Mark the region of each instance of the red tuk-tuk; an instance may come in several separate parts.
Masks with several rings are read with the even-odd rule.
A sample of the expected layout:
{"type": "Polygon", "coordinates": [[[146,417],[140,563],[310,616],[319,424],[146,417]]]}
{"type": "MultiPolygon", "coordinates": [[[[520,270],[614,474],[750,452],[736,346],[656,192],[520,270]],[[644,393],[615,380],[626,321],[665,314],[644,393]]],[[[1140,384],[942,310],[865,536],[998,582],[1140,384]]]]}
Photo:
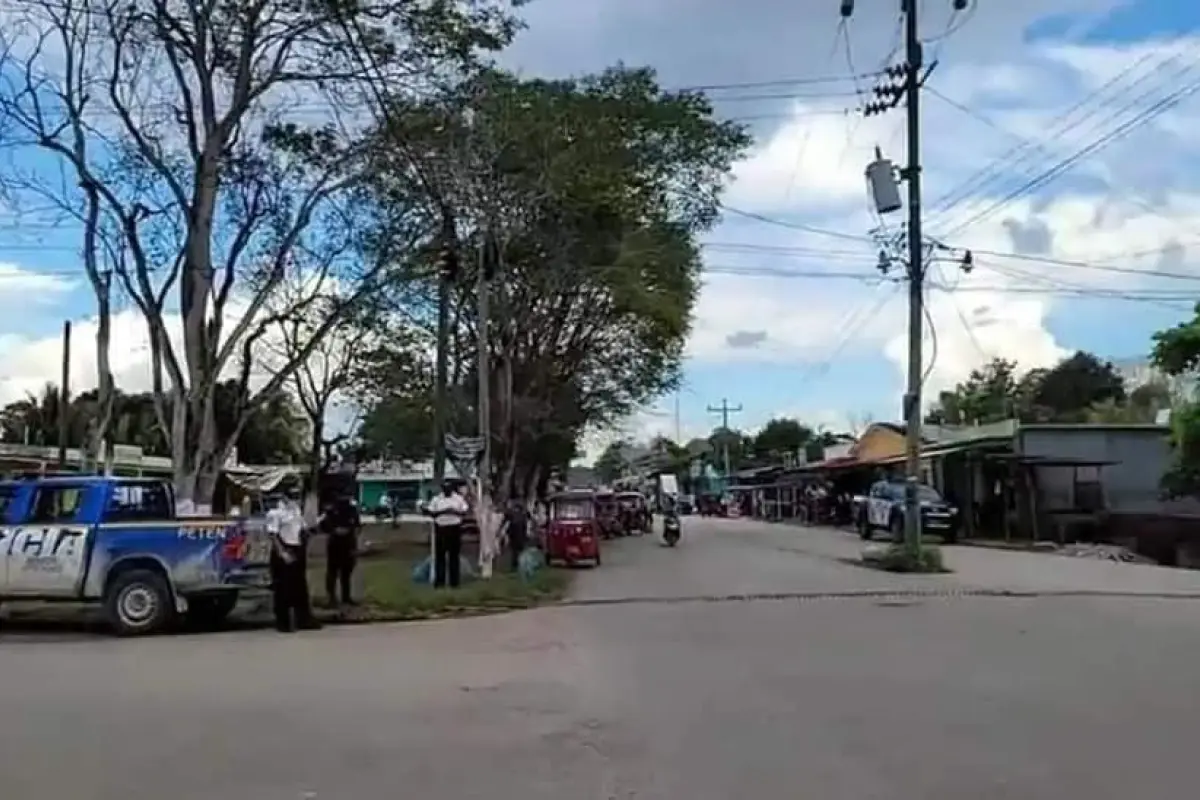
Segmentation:
{"type": "Polygon", "coordinates": [[[582,562],[589,562],[597,566],[601,564],[600,543],[600,526],[596,511],[596,502],[592,491],[568,491],[551,496],[548,500],[548,512],[543,544],[546,564],[560,562],[567,566],[573,566],[582,562]]]}

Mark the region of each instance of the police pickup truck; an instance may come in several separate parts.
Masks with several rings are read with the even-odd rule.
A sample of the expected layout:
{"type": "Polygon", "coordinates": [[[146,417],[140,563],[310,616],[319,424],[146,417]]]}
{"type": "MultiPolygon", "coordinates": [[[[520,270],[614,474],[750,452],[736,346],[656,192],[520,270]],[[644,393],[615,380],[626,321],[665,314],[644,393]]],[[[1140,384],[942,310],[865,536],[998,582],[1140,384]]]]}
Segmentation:
{"type": "Polygon", "coordinates": [[[177,517],[171,485],[165,481],[80,475],[0,482],[0,599],[100,603],[113,630],[121,636],[144,635],[162,631],[184,616],[207,625],[219,622],[233,610],[242,591],[267,587],[271,541],[265,530],[254,531],[238,521],[223,518],[177,517]]]}
{"type": "MultiPolygon", "coordinates": [[[[880,481],[874,484],[857,510],[857,522],[861,538],[869,540],[877,529],[888,530],[895,541],[902,541],[904,530],[906,482],[901,481],[880,481]]],[[[939,535],[948,543],[956,541],[960,522],[958,510],[951,505],[932,487],[922,484],[917,486],[918,501],[921,511],[921,532],[939,535]]]]}

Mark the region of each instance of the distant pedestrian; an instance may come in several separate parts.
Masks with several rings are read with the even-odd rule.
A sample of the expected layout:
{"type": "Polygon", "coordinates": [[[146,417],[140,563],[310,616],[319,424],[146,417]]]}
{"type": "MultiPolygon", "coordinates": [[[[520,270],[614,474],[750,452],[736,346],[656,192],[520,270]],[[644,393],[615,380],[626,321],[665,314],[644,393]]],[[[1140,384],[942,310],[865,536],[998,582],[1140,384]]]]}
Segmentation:
{"type": "Polygon", "coordinates": [[[521,501],[515,499],[510,502],[504,513],[502,524],[502,531],[509,544],[512,571],[516,572],[519,567],[520,555],[528,545],[528,537],[530,522],[529,512],[521,501]]]}
{"type": "Polygon", "coordinates": [[[452,589],[460,586],[460,579],[463,521],[470,511],[467,501],[456,491],[450,481],[443,484],[442,494],[432,499],[427,506],[427,513],[433,518],[434,528],[434,556],[433,567],[435,589],[449,585],[452,589]]]}
{"type": "Polygon", "coordinates": [[[326,562],[325,587],[330,606],[343,605],[356,605],[351,592],[352,575],[355,568],[361,519],[357,506],[350,497],[342,496],[334,501],[321,520],[321,529],[326,535],[326,562]]]}
{"type": "Polygon", "coordinates": [[[307,577],[307,564],[303,514],[298,502],[297,494],[294,490],[286,493],[266,515],[266,527],[272,538],[272,550],[270,561],[274,614],[276,627],[280,632],[289,633],[297,629],[307,630],[320,628],[312,613],[307,577]]]}

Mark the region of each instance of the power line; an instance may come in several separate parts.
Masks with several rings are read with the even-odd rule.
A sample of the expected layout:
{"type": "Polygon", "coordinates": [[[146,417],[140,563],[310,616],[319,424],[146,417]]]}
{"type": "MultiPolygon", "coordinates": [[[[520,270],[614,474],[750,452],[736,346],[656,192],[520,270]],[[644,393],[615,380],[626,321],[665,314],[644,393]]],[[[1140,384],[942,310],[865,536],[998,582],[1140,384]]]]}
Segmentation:
{"type": "Polygon", "coordinates": [[[873,242],[868,236],[833,230],[810,225],[773,218],[762,214],[733,207],[719,202],[719,207],[726,212],[768,224],[791,229],[798,230],[839,239],[861,242],[873,242]]]}
{"type": "Polygon", "coordinates": [[[700,84],[677,87],[672,87],[669,91],[694,91],[703,92],[736,89],[750,89],[828,84],[870,79],[876,76],[877,72],[852,73],[851,74],[801,78],[779,79],[712,84],[700,84]]]}
{"type": "MultiPolygon", "coordinates": [[[[989,217],[1009,204],[1014,200],[1046,184],[1068,170],[1080,161],[1104,148],[1169,110],[1200,89],[1200,83],[1193,83],[1173,91],[1116,128],[1045,170],[981,211],[953,228],[946,236],[952,236],[989,217]]],[[[1180,77],[1195,68],[1194,64],[1181,71],[1180,77]]],[[[1133,104],[1122,109],[1121,113],[1133,104]]]]}
{"type": "MultiPolygon", "coordinates": [[[[1119,274],[1123,274],[1179,280],[1195,281],[1200,280],[1200,273],[1189,273],[1155,269],[1143,269],[1057,258],[986,250],[972,249],[972,254],[1043,264],[1119,274]]],[[[1172,245],[1166,245],[1158,251],[1164,253],[1172,249],[1172,245]]],[[[1155,251],[1147,251],[1144,255],[1155,251]]]]}
{"type": "MultiPolygon", "coordinates": [[[[944,212],[955,203],[965,199],[971,194],[980,192],[998,179],[1003,179],[1003,170],[1010,170],[1024,159],[1031,145],[1028,141],[1010,148],[954,186],[931,203],[931,211],[936,214],[944,212]]],[[[1048,137],[1060,138],[1095,114],[1096,108],[1077,119],[1076,115],[1094,102],[1103,103],[1105,94],[1144,64],[1150,61],[1156,54],[1152,50],[1125,67],[1092,92],[1081,98],[1049,124],[1048,137]]],[[[1110,102],[1138,84],[1146,75],[1123,90],[1118,90],[1110,102]]],[[[1098,104],[1096,109],[1104,107],[1098,104]]]]}

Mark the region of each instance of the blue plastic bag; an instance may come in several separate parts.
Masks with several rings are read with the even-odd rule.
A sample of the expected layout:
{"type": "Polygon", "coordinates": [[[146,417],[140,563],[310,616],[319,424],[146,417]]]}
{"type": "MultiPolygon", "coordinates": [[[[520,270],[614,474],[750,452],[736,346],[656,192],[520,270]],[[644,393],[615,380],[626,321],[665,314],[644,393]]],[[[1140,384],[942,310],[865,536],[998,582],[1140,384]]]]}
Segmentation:
{"type": "MultiPolygon", "coordinates": [[[[411,573],[413,582],[420,585],[431,585],[433,577],[433,560],[431,556],[426,556],[423,560],[414,566],[411,573]]],[[[477,578],[477,572],[474,565],[465,557],[460,557],[460,577],[463,582],[477,578]]]]}
{"type": "Polygon", "coordinates": [[[518,559],[518,573],[522,580],[526,581],[530,581],[534,576],[544,565],[544,558],[541,550],[533,547],[528,547],[521,552],[518,559]]]}
{"type": "Polygon", "coordinates": [[[427,585],[431,583],[432,571],[432,556],[427,556],[412,568],[412,579],[415,584],[427,585]]]}

